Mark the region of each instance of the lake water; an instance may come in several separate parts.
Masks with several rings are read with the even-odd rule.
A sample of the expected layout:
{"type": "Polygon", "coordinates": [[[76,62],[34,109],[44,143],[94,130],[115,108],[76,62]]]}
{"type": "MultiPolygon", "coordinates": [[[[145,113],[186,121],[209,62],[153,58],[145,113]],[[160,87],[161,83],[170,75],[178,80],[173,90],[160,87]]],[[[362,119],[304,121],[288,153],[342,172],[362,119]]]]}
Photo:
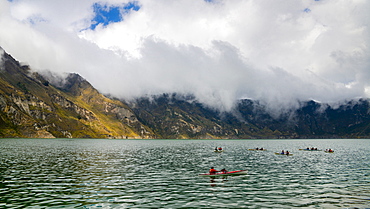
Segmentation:
{"type": "Polygon", "coordinates": [[[370,208],[370,140],[117,140],[83,139],[0,139],[0,208],[357,208],[370,208]],[[207,172],[211,166],[220,169],[235,170],[248,169],[249,175],[211,179],[207,177],[199,177],[198,174],[207,172]],[[299,151],[298,148],[317,147],[321,149],[333,148],[334,153],[299,151]],[[281,156],[273,154],[284,149],[291,152],[294,156],[281,156]],[[222,153],[213,153],[215,146],[221,146],[226,150],[222,153]],[[248,151],[249,148],[264,147],[269,151],[248,151]]]}

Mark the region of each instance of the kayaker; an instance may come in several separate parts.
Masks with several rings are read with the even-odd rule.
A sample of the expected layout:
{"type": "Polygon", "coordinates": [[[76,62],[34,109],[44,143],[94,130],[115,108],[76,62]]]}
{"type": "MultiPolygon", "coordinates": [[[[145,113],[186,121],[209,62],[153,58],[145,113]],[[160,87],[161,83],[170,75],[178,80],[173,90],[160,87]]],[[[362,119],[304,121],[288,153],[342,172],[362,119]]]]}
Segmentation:
{"type": "Polygon", "coordinates": [[[215,147],[215,151],[218,151],[218,149],[219,148],[215,147]]]}
{"type": "Polygon", "coordinates": [[[224,168],[220,171],[225,174],[225,173],[229,172],[224,168]]]}
{"type": "Polygon", "coordinates": [[[217,170],[213,168],[215,167],[211,167],[211,170],[210,168],[209,172],[211,175],[216,173],[220,171],[217,170]]]}
{"type": "Polygon", "coordinates": [[[289,151],[286,151],[286,155],[289,155],[289,151]]]}
{"type": "Polygon", "coordinates": [[[281,154],[285,154],[284,149],[283,151],[282,149],[281,154]]]}
{"type": "Polygon", "coordinates": [[[222,149],[222,147],[219,147],[218,150],[221,151],[222,149]]]}

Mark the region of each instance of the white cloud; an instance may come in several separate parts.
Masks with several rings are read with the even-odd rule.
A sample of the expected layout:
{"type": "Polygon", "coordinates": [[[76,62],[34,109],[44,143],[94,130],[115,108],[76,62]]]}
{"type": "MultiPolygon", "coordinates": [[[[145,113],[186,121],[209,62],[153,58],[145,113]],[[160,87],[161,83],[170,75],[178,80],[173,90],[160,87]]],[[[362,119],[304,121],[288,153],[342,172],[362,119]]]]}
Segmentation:
{"type": "MultiPolygon", "coordinates": [[[[29,63],[34,69],[41,70],[47,69],[57,72],[78,72],[102,92],[126,99],[144,95],[174,92],[194,94],[198,100],[208,105],[224,110],[230,110],[238,98],[252,98],[261,100],[271,107],[285,107],[297,104],[297,101],[312,99],[324,102],[337,102],[342,100],[369,96],[370,83],[369,22],[368,10],[370,6],[370,1],[350,0],[327,0],[323,1],[305,0],[232,0],[228,1],[178,0],[174,1],[156,0],[139,0],[140,10],[123,14],[123,21],[104,26],[100,25],[93,30],[88,29],[94,16],[92,5],[97,2],[91,0],[83,1],[15,0],[11,2],[0,0],[0,46],[21,61],[29,63]]],[[[110,0],[101,2],[118,6],[126,4],[130,1],[110,0]]]]}

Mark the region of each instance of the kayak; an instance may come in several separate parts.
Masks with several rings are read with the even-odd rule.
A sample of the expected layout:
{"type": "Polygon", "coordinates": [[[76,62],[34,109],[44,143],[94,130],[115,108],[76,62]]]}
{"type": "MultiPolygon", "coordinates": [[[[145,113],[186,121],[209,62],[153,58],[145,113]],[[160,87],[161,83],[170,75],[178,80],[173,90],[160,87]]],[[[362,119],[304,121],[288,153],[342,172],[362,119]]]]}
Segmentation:
{"type": "MultiPolygon", "coordinates": [[[[276,155],[286,155],[288,154],[283,154],[275,152],[276,155]]],[[[290,156],[294,154],[289,153],[288,155],[290,156]]]]}
{"type": "Polygon", "coordinates": [[[250,151],[267,151],[267,149],[261,149],[263,150],[257,149],[247,149],[250,151]]]}
{"type": "Polygon", "coordinates": [[[224,152],[224,150],[214,150],[214,152],[219,153],[224,152]]]}
{"type": "Polygon", "coordinates": [[[210,177],[226,176],[230,176],[245,175],[247,174],[247,170],[238,170],[234,171],[230,171],[225,173],[221,172],[218,172],[214,174],[207,173],[203,174],[199,174],[199,176],[210,177]]]}
{"type": "Polygon", "coordinates": [[[298,150],[305,151],[321,151],[323,150],[318,150],[304,149],[300,149],[298,150]]]}
{"type": "Polygon", "coordinates": [[[330,153],[334,153],[334,151],[325,151],[323,152],[330,153]]]}

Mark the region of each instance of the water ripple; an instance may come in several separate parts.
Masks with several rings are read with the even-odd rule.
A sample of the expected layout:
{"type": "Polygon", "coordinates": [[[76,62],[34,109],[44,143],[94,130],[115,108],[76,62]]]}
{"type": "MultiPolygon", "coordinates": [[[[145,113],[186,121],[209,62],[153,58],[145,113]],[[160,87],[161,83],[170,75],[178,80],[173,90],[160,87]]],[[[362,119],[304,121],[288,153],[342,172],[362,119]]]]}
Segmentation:
{"type": "Polygon", "coordinates": [[[0,145],[0,208],[207,208],[215,207],[232,208],[370,208],[370,178],[370,140],[291,140],[276,141],[268,140],[241,140],[237,141],[161,140],[148,141],[144,140],[78,140],[64,139],[50,140],[2,139],[0,145]],[[197,176],[205,172],[212,166],[220,169],[224,167],[230,170],[248,169],[249,175],[243,176],[211,179],[197,176]],[[337,151],[333,155],[322,152],[304,152],[297,149],[308,146],[316,146],[324,149],[330,147],[337,151]],[[279,156],[272,153],[284,149],[290,149],[294,156],[279,156]],[[248,148],[263,147],[270,149],[264,152],[248,151],[248,148]],[[225,153],[213,153],[212,150],[217,145],[225,148],[225,153]]]}

